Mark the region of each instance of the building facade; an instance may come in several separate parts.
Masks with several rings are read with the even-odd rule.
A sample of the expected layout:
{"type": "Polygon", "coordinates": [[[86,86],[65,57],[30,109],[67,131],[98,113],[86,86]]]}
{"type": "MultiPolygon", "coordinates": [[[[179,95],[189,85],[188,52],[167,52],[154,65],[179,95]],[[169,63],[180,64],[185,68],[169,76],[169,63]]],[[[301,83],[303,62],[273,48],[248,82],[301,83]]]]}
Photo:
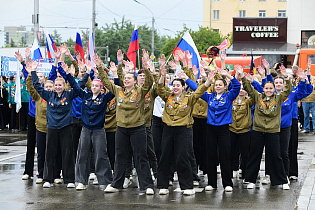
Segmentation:
{"type": "Polygon", "coordinates": [[[33,40],[34,40],[34,36],[32,31],[26,31],[26,28],[23,26],[4,26],[4,44],[10,46],[12,43],[13,40],[15,46],[29,47],[32,46],[33,40]]]}
{"type": "Polygon", "coordinates": [[[246,17],[287,17],[287,0],[203,0],[203,27],[208,27],[220,32],[224,36],[230,34],[233,30],[233,17],[239,17],[243,18],[246,17]]]}

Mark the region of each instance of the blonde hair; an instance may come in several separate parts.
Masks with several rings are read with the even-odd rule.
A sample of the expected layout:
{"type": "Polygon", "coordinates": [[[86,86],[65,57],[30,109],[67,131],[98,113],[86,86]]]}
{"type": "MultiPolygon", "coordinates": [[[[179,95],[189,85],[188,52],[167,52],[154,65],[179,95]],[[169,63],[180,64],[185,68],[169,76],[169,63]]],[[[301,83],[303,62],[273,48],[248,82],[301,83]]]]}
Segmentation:
{"type": "Polygon", "coordinates": [[[50,80],[47,79],[45,82],[46,83],[50,83],[54,85],[54,82],[50,80]]]}
{"type": "Polygon", "coordinates": [[[65,86],[66,84],[64,78],[57,77],[55,80],[55,83],[57,81],[61,81],[65,86]]]}

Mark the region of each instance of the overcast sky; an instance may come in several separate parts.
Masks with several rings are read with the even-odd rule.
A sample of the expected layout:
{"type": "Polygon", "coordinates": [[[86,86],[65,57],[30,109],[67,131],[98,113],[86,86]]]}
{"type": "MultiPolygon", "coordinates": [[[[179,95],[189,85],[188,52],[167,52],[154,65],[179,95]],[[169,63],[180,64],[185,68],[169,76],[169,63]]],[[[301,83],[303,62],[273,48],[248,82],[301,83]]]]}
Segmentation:
{"type": "MultiPolygon", "coordinates": [[[[182,30],[184,24],[191,29],[196,30],[202,25],[203,7],[203,0],[137,0],[144,4],[153,12],[155,19],[155,28],[160,35],[169,35],[173,37],[175,32],[182,30]]],[[[54,29],[49,27],[72,27],[76,28],[77,26],[87,28],[91,28],[92,12],[92,0],[40,0],[39,7],[39,25],[47,28],[51,34],[54,29]]],[[[96,22],[101,26],[107,24],[113,23],[115,18],[119,23],[124,15],[126,20],[129,20],[140,25],[147,25],[151,27],[152,14],[148,9],[132,0],[96,0],[96,22]]],[[[1,0],[0,15],[0,46],[3,46],[4,40],[4,26],[17,26],[24,25],[29,31],[33,27],[32,22],[32,15],[34,12],[34,0],[1,0]]],[[[74,40],[76,29],[56,28],[61,35],[64,42],[71,36],[74,40]]]]}

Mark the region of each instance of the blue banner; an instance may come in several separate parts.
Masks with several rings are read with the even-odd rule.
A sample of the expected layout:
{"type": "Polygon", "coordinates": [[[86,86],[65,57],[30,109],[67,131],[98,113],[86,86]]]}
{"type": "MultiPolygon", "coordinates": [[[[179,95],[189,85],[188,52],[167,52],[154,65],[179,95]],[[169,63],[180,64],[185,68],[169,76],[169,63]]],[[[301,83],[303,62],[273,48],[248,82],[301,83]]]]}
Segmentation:
{"type": "MultiPolygon", "coordinates": [[[[17,59],[15,57],[11,57],[1,56],[1,76],[13,76],[16,72],[17,59]]],[[[50,59],[46,58],[45,59],[41,59],[36,62],[38,62],[38,66],[37,71],[42,73],[46,76],[48,76],[52,66],[54,63],[54,59],[50,59]]],[[[22,64],[20,67],[21,71],[22,69],[22,64]]]]}

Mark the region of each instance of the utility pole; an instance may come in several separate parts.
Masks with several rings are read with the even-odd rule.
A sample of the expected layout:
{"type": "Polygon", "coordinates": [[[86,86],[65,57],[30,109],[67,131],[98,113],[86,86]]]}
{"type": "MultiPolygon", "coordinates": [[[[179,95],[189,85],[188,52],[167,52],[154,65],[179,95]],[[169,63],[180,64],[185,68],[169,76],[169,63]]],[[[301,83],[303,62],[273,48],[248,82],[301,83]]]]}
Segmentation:
{"type": "Polygon", "coordinates": [[[151,49],[152,53],[151,51],[151,57],[154,58],[154,22],[155,20],[153,15],[152,20],[152,51],[151,49]]]}
{"type": "Polygon", "coordinates": [[[95,4],[96,0],[91,0],[93,1],[92,8],[92,28],[93,34],[94,46],[95,48],[95,28],[96,24],[95,21],[96,17],[95,8],[95,4]]]}
{"type": "Polygon", "coordinates": [[[32,22],[34,25],[34,38],[36,38],[39,42],[38,37],[39,25],[39,0],[34,0],[34,13],[32,17],[32,22]]]}

